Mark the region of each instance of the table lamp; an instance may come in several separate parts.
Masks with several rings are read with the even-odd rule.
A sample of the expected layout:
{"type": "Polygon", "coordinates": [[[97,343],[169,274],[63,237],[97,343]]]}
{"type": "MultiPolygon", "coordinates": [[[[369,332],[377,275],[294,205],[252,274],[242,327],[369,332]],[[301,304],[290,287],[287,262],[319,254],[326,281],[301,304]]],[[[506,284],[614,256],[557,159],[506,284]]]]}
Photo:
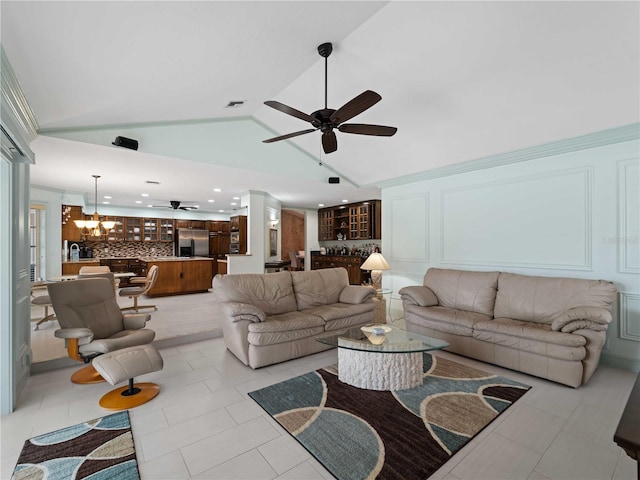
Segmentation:
{"type": "Polygon", "coordinates": [[[380,291],[382,287],[382,270],[387,270],[391,268],[381,253],[376,252],[369,255],[365,262],[359,267],[363,270],[367,270],[371,271],[371,278],[374,288],[378,291],[380,291]]]}

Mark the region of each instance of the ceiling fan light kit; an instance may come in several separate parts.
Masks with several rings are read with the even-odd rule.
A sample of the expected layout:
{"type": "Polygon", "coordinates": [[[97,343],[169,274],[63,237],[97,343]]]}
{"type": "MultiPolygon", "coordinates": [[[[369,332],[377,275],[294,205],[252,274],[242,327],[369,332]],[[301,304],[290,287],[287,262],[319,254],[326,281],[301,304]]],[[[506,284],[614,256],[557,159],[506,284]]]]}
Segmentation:
{"type": "Polygon", "coordinates": [[[270,143],[287,139],[320,130],[322,134],[322,146],[325,153],[328,154],[337,151],[337,139],[334,128],[343,133],[376,136],[393,136],[398,129],[394,127],[366,124],[342,124],[365,111],[380,101],[382,97],[375,92],[368,90],[357,96],[335,111],[327,107],[327,67],[328,59],[333,49],[332,44],[327,42],[318,46],[318,52],[325,60],[325,107],[310,114],[310,115],[276,101],[265,101],[264,104],[284,113],[308,122],[312,125],[312,128],[264,140],[263,143],[270,143]]]}

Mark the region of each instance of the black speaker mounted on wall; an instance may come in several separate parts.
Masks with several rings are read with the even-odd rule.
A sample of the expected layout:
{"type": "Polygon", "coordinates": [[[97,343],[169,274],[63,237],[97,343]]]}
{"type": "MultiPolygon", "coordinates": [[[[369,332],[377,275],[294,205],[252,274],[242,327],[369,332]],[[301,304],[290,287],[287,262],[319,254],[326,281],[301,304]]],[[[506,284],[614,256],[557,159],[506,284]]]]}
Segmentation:
{"type": "Polygon", "coordinates": [[[114,142],[112,142],[113,145],[130,149],[135,150],[139,149],[138,148],[138,141],[133,139],[125,138],[127,137],[117,136],[114,142]]]}
{"type": "Polygon", "coordinates": [[[329,177],[328,179],[328,183],[333,184],[339,184],[340,182],[340,178],[338,177],[329,177]]]}

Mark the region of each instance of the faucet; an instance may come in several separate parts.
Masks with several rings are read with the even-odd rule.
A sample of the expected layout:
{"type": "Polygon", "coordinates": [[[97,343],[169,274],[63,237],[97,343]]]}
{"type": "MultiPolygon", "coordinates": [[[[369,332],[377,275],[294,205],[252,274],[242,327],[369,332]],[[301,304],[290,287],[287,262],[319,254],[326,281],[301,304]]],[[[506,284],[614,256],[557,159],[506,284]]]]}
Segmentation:
{"type": "Polygon", "coordinates": [[[79,260],[79,247],[77,243],[75,243],[71,245],[70,250],[70,256],[72,261],[75,261],[79,260]],[[75,246],[75,250],[74,252],[74,248],[75,246]]]}

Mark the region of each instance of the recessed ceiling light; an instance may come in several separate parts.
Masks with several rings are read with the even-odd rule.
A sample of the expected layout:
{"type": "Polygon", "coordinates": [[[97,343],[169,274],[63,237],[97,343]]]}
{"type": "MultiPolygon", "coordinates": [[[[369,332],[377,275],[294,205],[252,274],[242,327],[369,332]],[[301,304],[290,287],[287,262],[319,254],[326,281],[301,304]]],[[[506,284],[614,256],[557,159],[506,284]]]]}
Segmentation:
{"type": "Polygon", "coordinates": [[[230,205],[235,206],[238,204],[235,202],[231,202],[230,205]]]}
{"type": "Polygon", "coordinates": [[[342,202],[344,203],[348,203],[348,200],[347,199],[343,199],[342,202]]]}
{"type": "Polygon", "coordinates": [[[223,213],[225,211],[221,209],[217,211],[221,212],[219,213],[223,213]]]}
{"type": "Polygon", "coordinates": [[[108,201],[104,201],[101,203],[106,204],[110,204],[110,202],[108,201]]]}
{"type": "Polygon", "coordinates": [[[143,202],[139,200],[138,200],[134,202],[137,204],[141,204],[143,202]]]}
{"type": "Polygon", "coordinates": [[[148,193],[142,193],[141,196],[146,197],[150,196],[149,195],[148,193]]]}
{"type": "Polygon", "coordinates": [[[150,204],[146,206],[149,208],[153,208],[153,205],[150,204]]]}
{"type": "Polygon", "coordinates": [[[321,203],[317,205],[320,207],[324,207],[326,205],[322,203],[321,203]]]}
{"type": "Polygon", "coordinates": [[[240,197],[236,196],[234,196],[233,199],[236,200],[240,200],[240,197]]]}
{"type": "Polygon", "coordinates": [[[209,203],[213,203],[216,201],[212,199],[209,199],[208,201],[209,203]]]}
{"type": "Polygon", "coordinates": [[[214,188],[213,191],[216,192],[220,192],[223,190],[220,188],[214,188]]]}
{"type": "Polygon", "coordinates": [[[112,199],[112,196],[105,195],[103,198],[106,199],[112,199]]]}

